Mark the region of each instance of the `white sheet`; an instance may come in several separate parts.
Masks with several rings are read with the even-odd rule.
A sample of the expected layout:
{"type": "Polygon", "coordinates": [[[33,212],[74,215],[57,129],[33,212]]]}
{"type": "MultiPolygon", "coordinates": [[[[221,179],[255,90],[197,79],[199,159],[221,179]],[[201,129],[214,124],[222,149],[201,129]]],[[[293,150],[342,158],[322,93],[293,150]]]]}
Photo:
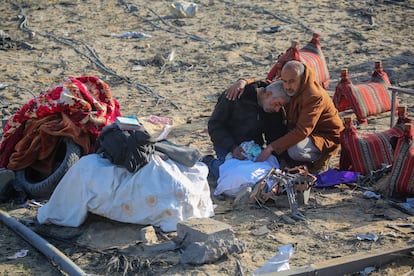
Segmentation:
{"type": "Polygon", "coordinates": [[[96,154],[91,154],[83,157],[67,172],[59,183],[48,202],[38,210],[37,220],[41,223],[51,223],[64,226],[76,227],[82,224],[86,218],[88,211],[117,221],[158,226],[165,232],[176,231],[176,224],[180,221],[193,217],[209,217],[214,216],[213,206],[210,196],[210,191],[207,179],[208,169],[205,164],[198,162],[192,167],[186,167],[170,160],[165,161],[156,155],[150,162],[135,173],[130,173],[124,168],[114,165],[107,160],[96,154]]]}
{"type": "Polygon", "coordinates": [[[247,186],[253,187],[256,182],[263,178],[272,167],[279,169],[280,167],[278,160],[275,156],[271,155],[266,161],[262,162],[254,162],[250,160],[240,160],[233,158],[226,160],[219,168],[219,178],[217,181],[217,186],[214,192],[214,195],[224,194],[231,197],[235,197],[242,187],[247,186]]]}

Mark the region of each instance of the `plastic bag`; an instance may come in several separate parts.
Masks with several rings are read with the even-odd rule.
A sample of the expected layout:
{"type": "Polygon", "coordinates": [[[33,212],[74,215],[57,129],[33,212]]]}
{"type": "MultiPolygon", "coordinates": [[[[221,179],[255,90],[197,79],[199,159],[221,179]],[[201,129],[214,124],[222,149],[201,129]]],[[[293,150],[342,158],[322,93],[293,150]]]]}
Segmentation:
{"type": "Polygon", "coordinates": [[[257,275],[286,270],[290,269],[289,262],[290,257],[292,256],[294,252],[294,247],[290,244],[289,244],[279,247],[279,250],[277,254],[270,259],[261,267],[255,270],[252,274],[252,276],[257,275]]]}

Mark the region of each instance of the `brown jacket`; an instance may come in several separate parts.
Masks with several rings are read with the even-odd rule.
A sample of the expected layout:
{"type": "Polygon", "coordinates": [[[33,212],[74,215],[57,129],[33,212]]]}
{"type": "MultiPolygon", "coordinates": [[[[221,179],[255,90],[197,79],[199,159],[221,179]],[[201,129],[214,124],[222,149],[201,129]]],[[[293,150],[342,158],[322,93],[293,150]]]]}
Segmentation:
{"type": "Polygon", "coordinates": [[[287,134],[271,143],[272,147],[277,154],[280,154],[307,137],[311,137],[316,147],[323,153],[334,154],[339,150],[340,144],[340,134],[344,127],[342,121],[332,100],[326,91],[320,86],[316,80],[315,73],[312,69],[305,65],[305,73],[303,81],[298,93],[292,97],[286,108],[287,121],[289,130],[287,134]]]}

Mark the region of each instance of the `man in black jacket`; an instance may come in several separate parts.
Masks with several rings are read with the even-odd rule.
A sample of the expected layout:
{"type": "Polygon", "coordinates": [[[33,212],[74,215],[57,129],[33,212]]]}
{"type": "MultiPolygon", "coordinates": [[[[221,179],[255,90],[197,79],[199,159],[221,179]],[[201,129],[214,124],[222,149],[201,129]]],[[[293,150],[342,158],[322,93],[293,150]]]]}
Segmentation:
{"type": "Polygon", "coordinates": [[[244,92],[240,98],[234,101],[226,98],[225,92],[222,93],[208,122],[208,130],[217,158],[215,158],[211,155],[205,156],[202,161],[208,165],[211,174],[218,178],[219,176],[219,166],[224,163],[227,154],[231,153],[233,157],[242,160],[246,159],[246,154],[240,146],[242,142],[254,141],[258,145],[262,147],[265,143],[269,143],[282,136],[286,133],[285,119],[283,106],[289,102],[289,98],[283,89],[283,84],[279,81],[270,84],[259,81],[246,86],[244,92]]]}

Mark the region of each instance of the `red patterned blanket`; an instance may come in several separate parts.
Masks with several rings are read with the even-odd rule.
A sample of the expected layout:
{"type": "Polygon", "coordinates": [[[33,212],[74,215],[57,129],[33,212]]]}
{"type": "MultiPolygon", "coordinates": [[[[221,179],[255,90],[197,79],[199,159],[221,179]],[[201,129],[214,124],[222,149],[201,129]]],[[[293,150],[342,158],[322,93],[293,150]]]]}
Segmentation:
{"type": "MultiPolygon", "coordinates": [[[[117,116],[121,116],[119,103],[113,98],[107,83],[97,77],[91,76],[74,77],[64,78],[62,84],[47,91],[32,99],[27,103],[15,114],[9,119],[5,127],[3,136],[0,146],[0,167],[7,167],[9,163],[9,159],[12,154],[16,152],[16,144],[23,139],[28,132],[26,128],[30,123],[31,127],[41,120],[51,115],[59,115],[61,119],[69,118],[63,125],[62,123],[58,132],[54,128],[57,124],[49,124],[50,128],[42,132],[51,135],[57,132],[63,136],[74,136],[74,132],[79,134],[75,128],[79,128],[83,132],[89,135],[91,145],[85,145],[84,141],[82,147],[91,150],[98,135],[103,127],[113,122],[117,116]],[[73,124],[72,129],[66,126],[73,124]]],[[[25,150],[37,148],[38,152],[51,152],[47,148],[39,149],[39,146],[33,145],[27,145],[19,150],[25,150]]],[[[41,146],[53,148],[54,144],[46,144],[41,146]]],[[[38,128],[30,130],[32,136],[38,128]]],[[[25,156],[29,156],[31,152],[25,152],[25,156]]],[[[56,116],[52,118],[56,121],[56,116]]]]}

